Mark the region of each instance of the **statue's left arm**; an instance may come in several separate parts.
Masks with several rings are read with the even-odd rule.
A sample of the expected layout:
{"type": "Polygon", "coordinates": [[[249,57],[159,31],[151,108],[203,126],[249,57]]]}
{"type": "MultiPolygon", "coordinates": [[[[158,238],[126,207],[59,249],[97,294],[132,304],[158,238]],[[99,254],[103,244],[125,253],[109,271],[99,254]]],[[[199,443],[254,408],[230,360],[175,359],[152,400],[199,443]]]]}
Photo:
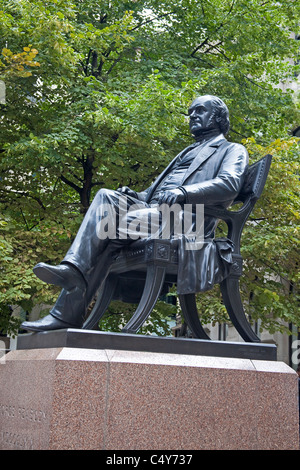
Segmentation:
{"type": "MultiPolygon", "coordinates": [[[[228,204],[234,200],[240,191],[243,183],[245,174],[248,164],[248,154],[246,148],[239,144],[230,144],[224,157],[220,167],[216,175],[212,178],[204,180],[200,176],[201,171],[205,172],[205,168],[199,168],[193,179],[196,180],[199,174],[199,182],[195,182],[191,184],[182,185],[181,189],[185,192],[185,203],[194,203],[210,205],[228,204]]],[[[210,165],[209,161],[205,162],[205,164],[210,165]]]]}

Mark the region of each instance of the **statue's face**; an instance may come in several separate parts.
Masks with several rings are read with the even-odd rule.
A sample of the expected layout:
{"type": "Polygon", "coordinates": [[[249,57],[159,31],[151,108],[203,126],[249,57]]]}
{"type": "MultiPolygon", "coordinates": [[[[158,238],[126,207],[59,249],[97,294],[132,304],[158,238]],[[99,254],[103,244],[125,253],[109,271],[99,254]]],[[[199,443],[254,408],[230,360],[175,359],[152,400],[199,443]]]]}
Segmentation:
{"type": "Polygon", "coordinates": [[[189,124],[191,132],[194,136],[196,136],[204,131],[218,129],[218,126],[214,118],[214,107],[212,101],[209,96],[203,96],[194,100],[188,111],[190,120],[189,124]]]}

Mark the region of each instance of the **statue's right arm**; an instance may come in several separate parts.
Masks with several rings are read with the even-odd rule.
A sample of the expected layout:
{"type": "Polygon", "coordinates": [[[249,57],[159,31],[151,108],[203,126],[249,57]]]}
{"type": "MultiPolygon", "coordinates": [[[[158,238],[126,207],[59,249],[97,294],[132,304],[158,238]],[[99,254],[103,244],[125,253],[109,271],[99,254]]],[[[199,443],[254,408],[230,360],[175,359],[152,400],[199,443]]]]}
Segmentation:
{"type": "Polygon", "coordinates": [[[130,188],[126,186],[124,186],[122,187],[117,189],[117,191],[124,195],[129,195],[127,196],[133,197],[139,200],[140,201],[145,201],[147,197],[148,191],[148,189],[145,189],[147,190],[141,192],[137,192],[130,188]]]}

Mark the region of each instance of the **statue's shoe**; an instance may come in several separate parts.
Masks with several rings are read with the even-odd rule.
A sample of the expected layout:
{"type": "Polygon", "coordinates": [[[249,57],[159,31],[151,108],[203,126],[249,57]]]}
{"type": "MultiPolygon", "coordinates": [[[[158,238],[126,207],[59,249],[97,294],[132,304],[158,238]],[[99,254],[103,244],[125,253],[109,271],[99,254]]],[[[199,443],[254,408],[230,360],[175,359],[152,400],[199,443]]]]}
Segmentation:
{"type": "Polygon", "coordinates": [[[54,330],[70,328],[74,328],[74,325],[71,325],[67,323],[56,318],[50,314],[39,320],[30,322],[31,321],[26,321],[21,324],[21,328],[25,330],[37,332],[54,330]]]}
{"type": "Polygon", "coordinates": [[[86,283],[83,277],[77,269],[68,264],[61,264],[57,266],[52,266],[45,263],[38,263],[33,269],[33,271],[38,278],[47,283],[56,285],[64,288],[69,291],[77,287],[82,290],[86,290],[86,283]]]}
{"type": "Polygon", "coordinates": [[[87,308],[86,305],[86,291],[77,287],[69,291],[63,288],[50,313],[50,314],[39,320],[33,321],[25,321],[21,324],[21,328],[30,331],[46,331],[72,328],[81,329],[83,325],[87,308]]]}

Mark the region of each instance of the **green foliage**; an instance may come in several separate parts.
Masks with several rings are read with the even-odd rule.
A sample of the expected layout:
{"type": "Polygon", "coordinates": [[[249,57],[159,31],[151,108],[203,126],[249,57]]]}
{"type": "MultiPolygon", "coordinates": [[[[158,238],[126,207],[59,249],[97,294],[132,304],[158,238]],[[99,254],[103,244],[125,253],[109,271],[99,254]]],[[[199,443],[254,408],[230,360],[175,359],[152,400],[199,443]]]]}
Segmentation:
{"type": "Polygon", "coordinates": [[[249,298],[251,292],[251,299],[249,311],[253,319],[260,318],[262,326],[271,331],[284,328],[283,322],[292,323],[299,326],[299,265],[300,261],[299,252],[299,226],[300,216],[299,212],[300,198],[299,165],[299,139],[292,139],[285,140],[278,139],[267,147],[262,147],[250,141],[248,146],[251,157],[255,159],[269,152],[274,156],[269,176],[264,193],[257,204],[244,233],[243,244],[243,255],[247,261],[243,281],[243,287],[249,298]]]}
{"type": "Polygon", "coordinates": [[[10,305],[18,305],[25,311],[30,311],[34,305],[42,303],[53,303],[53,297],[58,295],[58,289],[48,285],[37,279],[31,268],[41,259],[46,261],[59,263],[70,242],[68,237],[64,230],[60,227],[54,226],[43,226],[37,231],[34,230],[30,231],[18,228],[12,223],[6,220],[0,219],[0,271],[1,275],[0,296],[0,330],[10,334],[14,334],[20,322],[10,314],[10,305]]]}
{"type": "MultiPolygon", "coordinates": [[[[255,156],[263,152],[270,142],[285,138],[299,118],[297,104],[291,91],[282,92],[279,82],[293,79],[297,66],[298,45],[289,32],[297,32],[300,9],[299,2],[247,0],[173,1],[143,0],[138,2],[98,0],[33,0],[0,0],[0,77],[6,84],[6,105],[0,105],[0,205],[5,225],[1,225],[0,242],[1,304],[6,312],[8,305],[30,306],[49,300],[55,293],[33,277],[32,268],[36,261],[58,261],[70,243],[96,191],[101,187],[114,188],[125,185],[141,190],[148,186],[175,154],[191,142],[186,121],[186,109],[197,94],[216,94],[225,100],[230,108],[232,128],[229,138],[239,142],[244,138],[254,138],[262,147],[255,149],[255,156]]],[[[296,153],[274,146],[274,161],[270,178],[262,203],[256,210],[262,220],[254,236],[259,245],[254,245],[251,223],[245,236],[248,243],[244,255],[247,260],[256,260],[245,276],[245,299],[255,283],[256,291],[255,298],[277,315],[285,317],[292,297],[283,293],[278,302],[269,292],[281,296],[282,287],[262,280],[276,273],[295,285],[295,252],[292,241],[296,234],[292,213],[297,210],[298,197],[283,179],[284,171],[295,172],[296,153]],[[258,288],[263,289],[264,294],[257,295],[258,288]]],[[[207,318],[213,318],[214,312],[223,312],[221,302],[214,296],[202,309],[207,318]]],[[[254,310],[260,315],[264,309],[255,306],[254,310]]]]}

